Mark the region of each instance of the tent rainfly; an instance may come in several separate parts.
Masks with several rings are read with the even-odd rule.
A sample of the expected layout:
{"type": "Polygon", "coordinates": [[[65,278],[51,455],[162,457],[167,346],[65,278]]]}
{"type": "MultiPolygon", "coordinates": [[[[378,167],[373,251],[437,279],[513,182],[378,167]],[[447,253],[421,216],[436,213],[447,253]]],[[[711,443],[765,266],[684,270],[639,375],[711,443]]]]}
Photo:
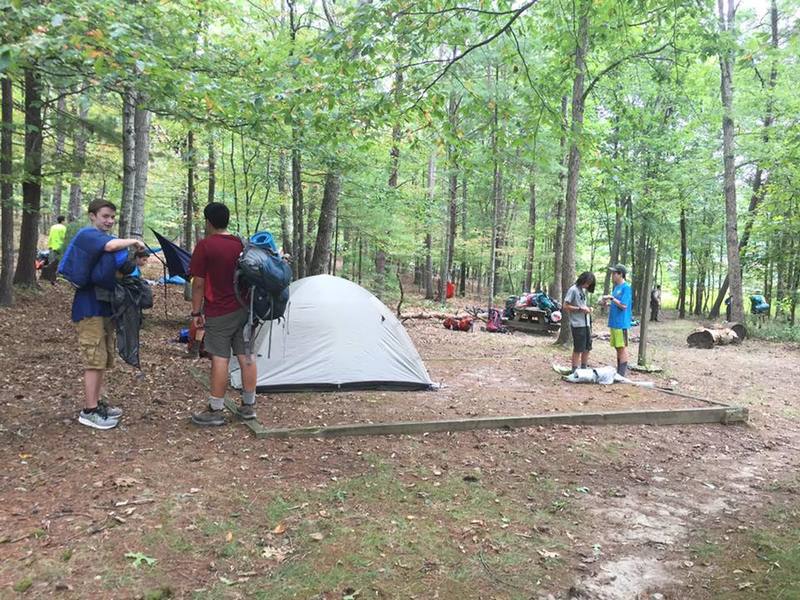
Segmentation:
{"type": "MultiPolygon", "coordinates": [[[[262,392],[282,392],[307,390],[368,389],[417,390],[435,387],[412,341],[403,326],[387,307],[367,290],[349,280],[328,275],[319,275],[296,280],[290,287],[290,298],[283,320],[265,323],[253,343],[258,367],[257,391],[262,392]]],[[[234,358],[231,362],[231,382],[233,387],[241,389],[241,373],[237,362],[234,358]]]]}

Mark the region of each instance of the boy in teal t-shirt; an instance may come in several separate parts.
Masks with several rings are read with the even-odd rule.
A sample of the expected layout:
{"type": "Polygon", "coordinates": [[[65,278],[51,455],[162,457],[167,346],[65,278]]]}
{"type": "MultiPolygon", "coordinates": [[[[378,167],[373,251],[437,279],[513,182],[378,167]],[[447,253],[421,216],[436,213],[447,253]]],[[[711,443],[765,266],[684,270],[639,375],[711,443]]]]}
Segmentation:
{"type": "Polygon", "coordinates": [[[630,284],[626,281],[627,273],[626,267],[620,263],[608,268],[612,273],[612,280],[614,287],[610,295],[603,296],[601,300],[609,304],[610,308],[609,313],[608,324],[610,331],[610,344],[616,350],[617,358],[617,373],[626,377],[628,364],[628,331],[631,327],[633,294],[630,284]]]}

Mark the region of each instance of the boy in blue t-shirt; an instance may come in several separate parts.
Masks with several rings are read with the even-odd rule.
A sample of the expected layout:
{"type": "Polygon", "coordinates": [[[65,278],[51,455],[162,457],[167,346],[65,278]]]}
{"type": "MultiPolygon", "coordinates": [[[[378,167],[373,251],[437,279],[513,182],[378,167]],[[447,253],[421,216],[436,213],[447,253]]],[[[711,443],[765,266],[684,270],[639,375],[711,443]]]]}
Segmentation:
{"type": "Polygon", "coordinates": [[[616,350],[617,358],[617,373],[626,377],[628,364],[628,354],[627,350],[628,340],[628,330],[631,326],[632,316],[632,302],[633,298],[631,285],[626,281],[627,269],[621,263],[608,268],[612,273],[612,280],[614,287],[611,294],[603,296],[601,300],[609,304],[610,308],[609,313],[608,324],[610,331],[610,345],[616,350]]]}
{"type": "MultiPolygon", "coordinates": [[[[91,225],[80,230],[71,242],[66,254],[73,253],[81,258],[80,264],[72,263],[63,267],[85,272],[79,274],[90,282],[76,289],[73,301],[71,317],[77,328],[80,353],[85,363],[84,380],[84,407],[79,416],[79,423],[98,429],[110,429],[116,426],[122,414],[121,410],[99,401],[105,370],[113,366],[115,347],[114,329],[111,320],[111,307],[109,303],[97,300],[96,286],[113,285],[118,258],[124,259],[128,253],[124,251],[131,247],[141,251],[146,247],[138,239],[117,239],[110,234],[115,222],[116,208],[113,203],[103,200],[95,200],[89,204],[88,214],[91,225]]],[[[65,254],[64,264],[69,262],[65,254]]]]}

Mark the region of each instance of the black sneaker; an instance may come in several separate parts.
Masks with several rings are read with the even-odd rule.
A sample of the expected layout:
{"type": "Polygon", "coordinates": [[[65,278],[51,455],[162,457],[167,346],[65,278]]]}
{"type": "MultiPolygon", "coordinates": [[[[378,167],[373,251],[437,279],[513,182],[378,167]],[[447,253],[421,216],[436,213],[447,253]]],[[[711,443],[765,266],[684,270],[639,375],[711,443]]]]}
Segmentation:
{"type": "Polygon", "coordinates": [[[243,419],[248,420],[256,418],[255,405],[253,404],[242,404],[239,408],[239,416],[243,419]]]}
{"type": "Polygon", "coordinates": [[[209,408],[201,413],[192,414],[191,421],[198,426],[221,426],[226,424],[223,410],[213,410],[209,408]]]}

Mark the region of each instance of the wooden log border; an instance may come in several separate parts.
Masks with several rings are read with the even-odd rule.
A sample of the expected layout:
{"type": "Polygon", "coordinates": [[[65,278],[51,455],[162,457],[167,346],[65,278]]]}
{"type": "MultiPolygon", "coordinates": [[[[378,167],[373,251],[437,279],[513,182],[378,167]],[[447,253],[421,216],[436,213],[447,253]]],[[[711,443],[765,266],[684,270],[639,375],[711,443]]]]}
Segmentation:
{"type": "MultiPolygon", "coordinates": [[[[332,425],[285,428],[267,428],[255,419],[241,421],[258,439],[295,437],[316,438],[374,435],[416,435],[426,433],[466,431],[482,429],[510,429],[542,426],[567,425],[595,426],[600,425],[651,425],[724,424],[743,423],[748,421],[748,409],[744,407],[734,407],[713,401],[703,400],[714,406],[694,408],[591,412],[585,413],[555,413],[520,416],[483,417],[477,418],[332,425]]],[[[207,374],[191,366],[190,374],[207,389],[209,383],[207,374]]],[[[238,406],[226,396],[225,407],[238,417],[238,406]]],[[[673,394],[699,400],[695,397],[673,392],[673,394]]]]}

